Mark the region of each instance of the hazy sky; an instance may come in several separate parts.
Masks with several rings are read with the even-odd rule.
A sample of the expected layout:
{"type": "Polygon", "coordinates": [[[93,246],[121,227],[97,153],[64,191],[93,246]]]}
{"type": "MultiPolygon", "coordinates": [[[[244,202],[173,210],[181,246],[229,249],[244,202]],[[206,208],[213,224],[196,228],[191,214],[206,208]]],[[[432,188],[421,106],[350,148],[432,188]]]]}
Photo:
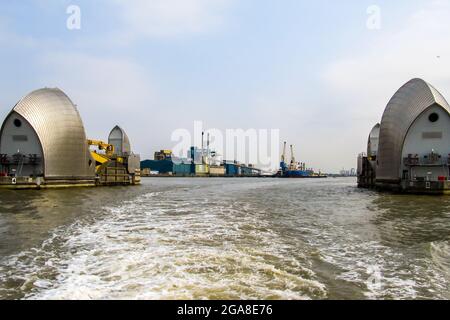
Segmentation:
{"type": "Polygon", "coordinates": [[[181,0],[14,1],[0,0],[0,115],[2,119],[20,98],[35,89],[43,87],[58,87],[65,91],[78,106],[89,137],[104,139],[115,124],[121,125],[130,137],[134,151],[149,159],[156,149],[172,148],[171,133],[178,128],[193,130],[194,120],[202,120],[207,128],[280,129],[281,139],[296,144],[298,159],[324,171],[335,171],[356,166],[356,155],[366,148],[367,135],[374,124],[379,121],[387,102],[399,87],[412,78],[420,77],[431,83],[450,100],[450,1],[411,0],[385,1],[343,0],[339,1],[263,0],[181,0]],[[81,10],[81,30],[69,30],[66,26],[68,5],[78,5],[81,10]],[[367,28],[368,8],[376,4],[381,10],[381,30],[367,28]]]}

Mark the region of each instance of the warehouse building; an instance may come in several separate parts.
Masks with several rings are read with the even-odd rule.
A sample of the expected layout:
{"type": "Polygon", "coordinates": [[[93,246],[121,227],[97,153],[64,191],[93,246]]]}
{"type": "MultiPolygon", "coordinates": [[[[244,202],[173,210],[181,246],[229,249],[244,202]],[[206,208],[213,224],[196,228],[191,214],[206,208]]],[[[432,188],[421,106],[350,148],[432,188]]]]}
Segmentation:
{"type": "Polygon", "coordinates": [[[384,112],[380,125],[375,126],[371,132],[369,137],[367,154],[360,154],[358,161],[358,183],[360,187],[372,187],[391,190],[418,193],[444,193],[450,190],[449,178],[450,150],[450,107],[444,97],[431,85],[420,79],[413,79],[400,88],[389,102],[384,112]]]}

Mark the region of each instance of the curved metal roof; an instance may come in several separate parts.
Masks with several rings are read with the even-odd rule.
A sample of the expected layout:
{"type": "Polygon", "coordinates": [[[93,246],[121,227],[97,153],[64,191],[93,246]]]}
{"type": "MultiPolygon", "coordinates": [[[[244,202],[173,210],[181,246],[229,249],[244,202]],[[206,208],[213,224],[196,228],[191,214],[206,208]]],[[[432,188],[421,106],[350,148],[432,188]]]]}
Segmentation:
{"type": "Polygon", "coordinates": [[[89,166],[89,160],[92,160],[87,143],[85,131],[80,115],[76,107],[67,95],[59,89],[55,88],[47,88],[34,91],[23,98],[17,103],[12,112],[16,112],[26,119],[34,129],[41,143],[44,157],[44,174],[46,178],[91,178],[95,176],[95,166],[89,166]]]}
{"type": "Polygon", "coordinates": [[[444,97],[431,85],[421,79],[413,79],[401,87],[390,100],[384,112],[380,127],[377,174],[377,181],[395,182],[400,179],[400,170],[402,149],[405,138],[410,127],[417,117],[430,107],[434,105],[440,106],[448,112],[450,112],[450,107],[444,97]]]}
{"type": "Polygon", "coordinates": [[[379,139],[380,129],[380,125],[378,122],[373,128],[370,133],[368,138],[368,142],[367,147],[368,145],[367,151],[367,155],[370,156],[372,155],[372,152],[378,152],[378,150],[372,150],[371,140],[374,139],[379,139]]]}
{"type": "Polygon", "coordinates": [[[121,150],[116,150],[116,153],[117,151],[119,155],[127,154],[131,154],[131,148],[130,141],[127,135],[123,129],[120,126],[116,125],[110,132],[108,140],[110,144],[116,145],[115,138],[113,137],[114,133],[118,131],[121,136],[121,150]]]}

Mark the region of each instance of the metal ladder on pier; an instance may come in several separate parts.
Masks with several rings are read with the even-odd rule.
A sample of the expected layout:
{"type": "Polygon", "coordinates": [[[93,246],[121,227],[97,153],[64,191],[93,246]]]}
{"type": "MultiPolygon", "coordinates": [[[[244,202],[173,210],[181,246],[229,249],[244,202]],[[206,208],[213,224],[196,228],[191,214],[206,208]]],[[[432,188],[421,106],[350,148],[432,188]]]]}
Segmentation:
{"type": "Polygon", "coordinates": [[[16,178],[21,175],[21,173],[23,169],[25,156],[21,154],[20,157],[16,173],[16,178]]]}

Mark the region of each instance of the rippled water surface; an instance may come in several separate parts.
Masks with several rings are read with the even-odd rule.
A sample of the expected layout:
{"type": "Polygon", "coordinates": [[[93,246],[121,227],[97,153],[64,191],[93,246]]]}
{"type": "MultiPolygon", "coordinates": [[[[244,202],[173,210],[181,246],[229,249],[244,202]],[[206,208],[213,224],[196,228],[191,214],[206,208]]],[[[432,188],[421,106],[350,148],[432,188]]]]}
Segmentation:
{"type": "Polygon", "coordinates": [[[0,299],[314,299],[450,299],[450,197],[412,196],[381,194],[355,188],[355,179],[293,180],[269,179],[200,179],[148,178],[140,187],[81,189],[38,191],[0,191],[0,299]]]}

